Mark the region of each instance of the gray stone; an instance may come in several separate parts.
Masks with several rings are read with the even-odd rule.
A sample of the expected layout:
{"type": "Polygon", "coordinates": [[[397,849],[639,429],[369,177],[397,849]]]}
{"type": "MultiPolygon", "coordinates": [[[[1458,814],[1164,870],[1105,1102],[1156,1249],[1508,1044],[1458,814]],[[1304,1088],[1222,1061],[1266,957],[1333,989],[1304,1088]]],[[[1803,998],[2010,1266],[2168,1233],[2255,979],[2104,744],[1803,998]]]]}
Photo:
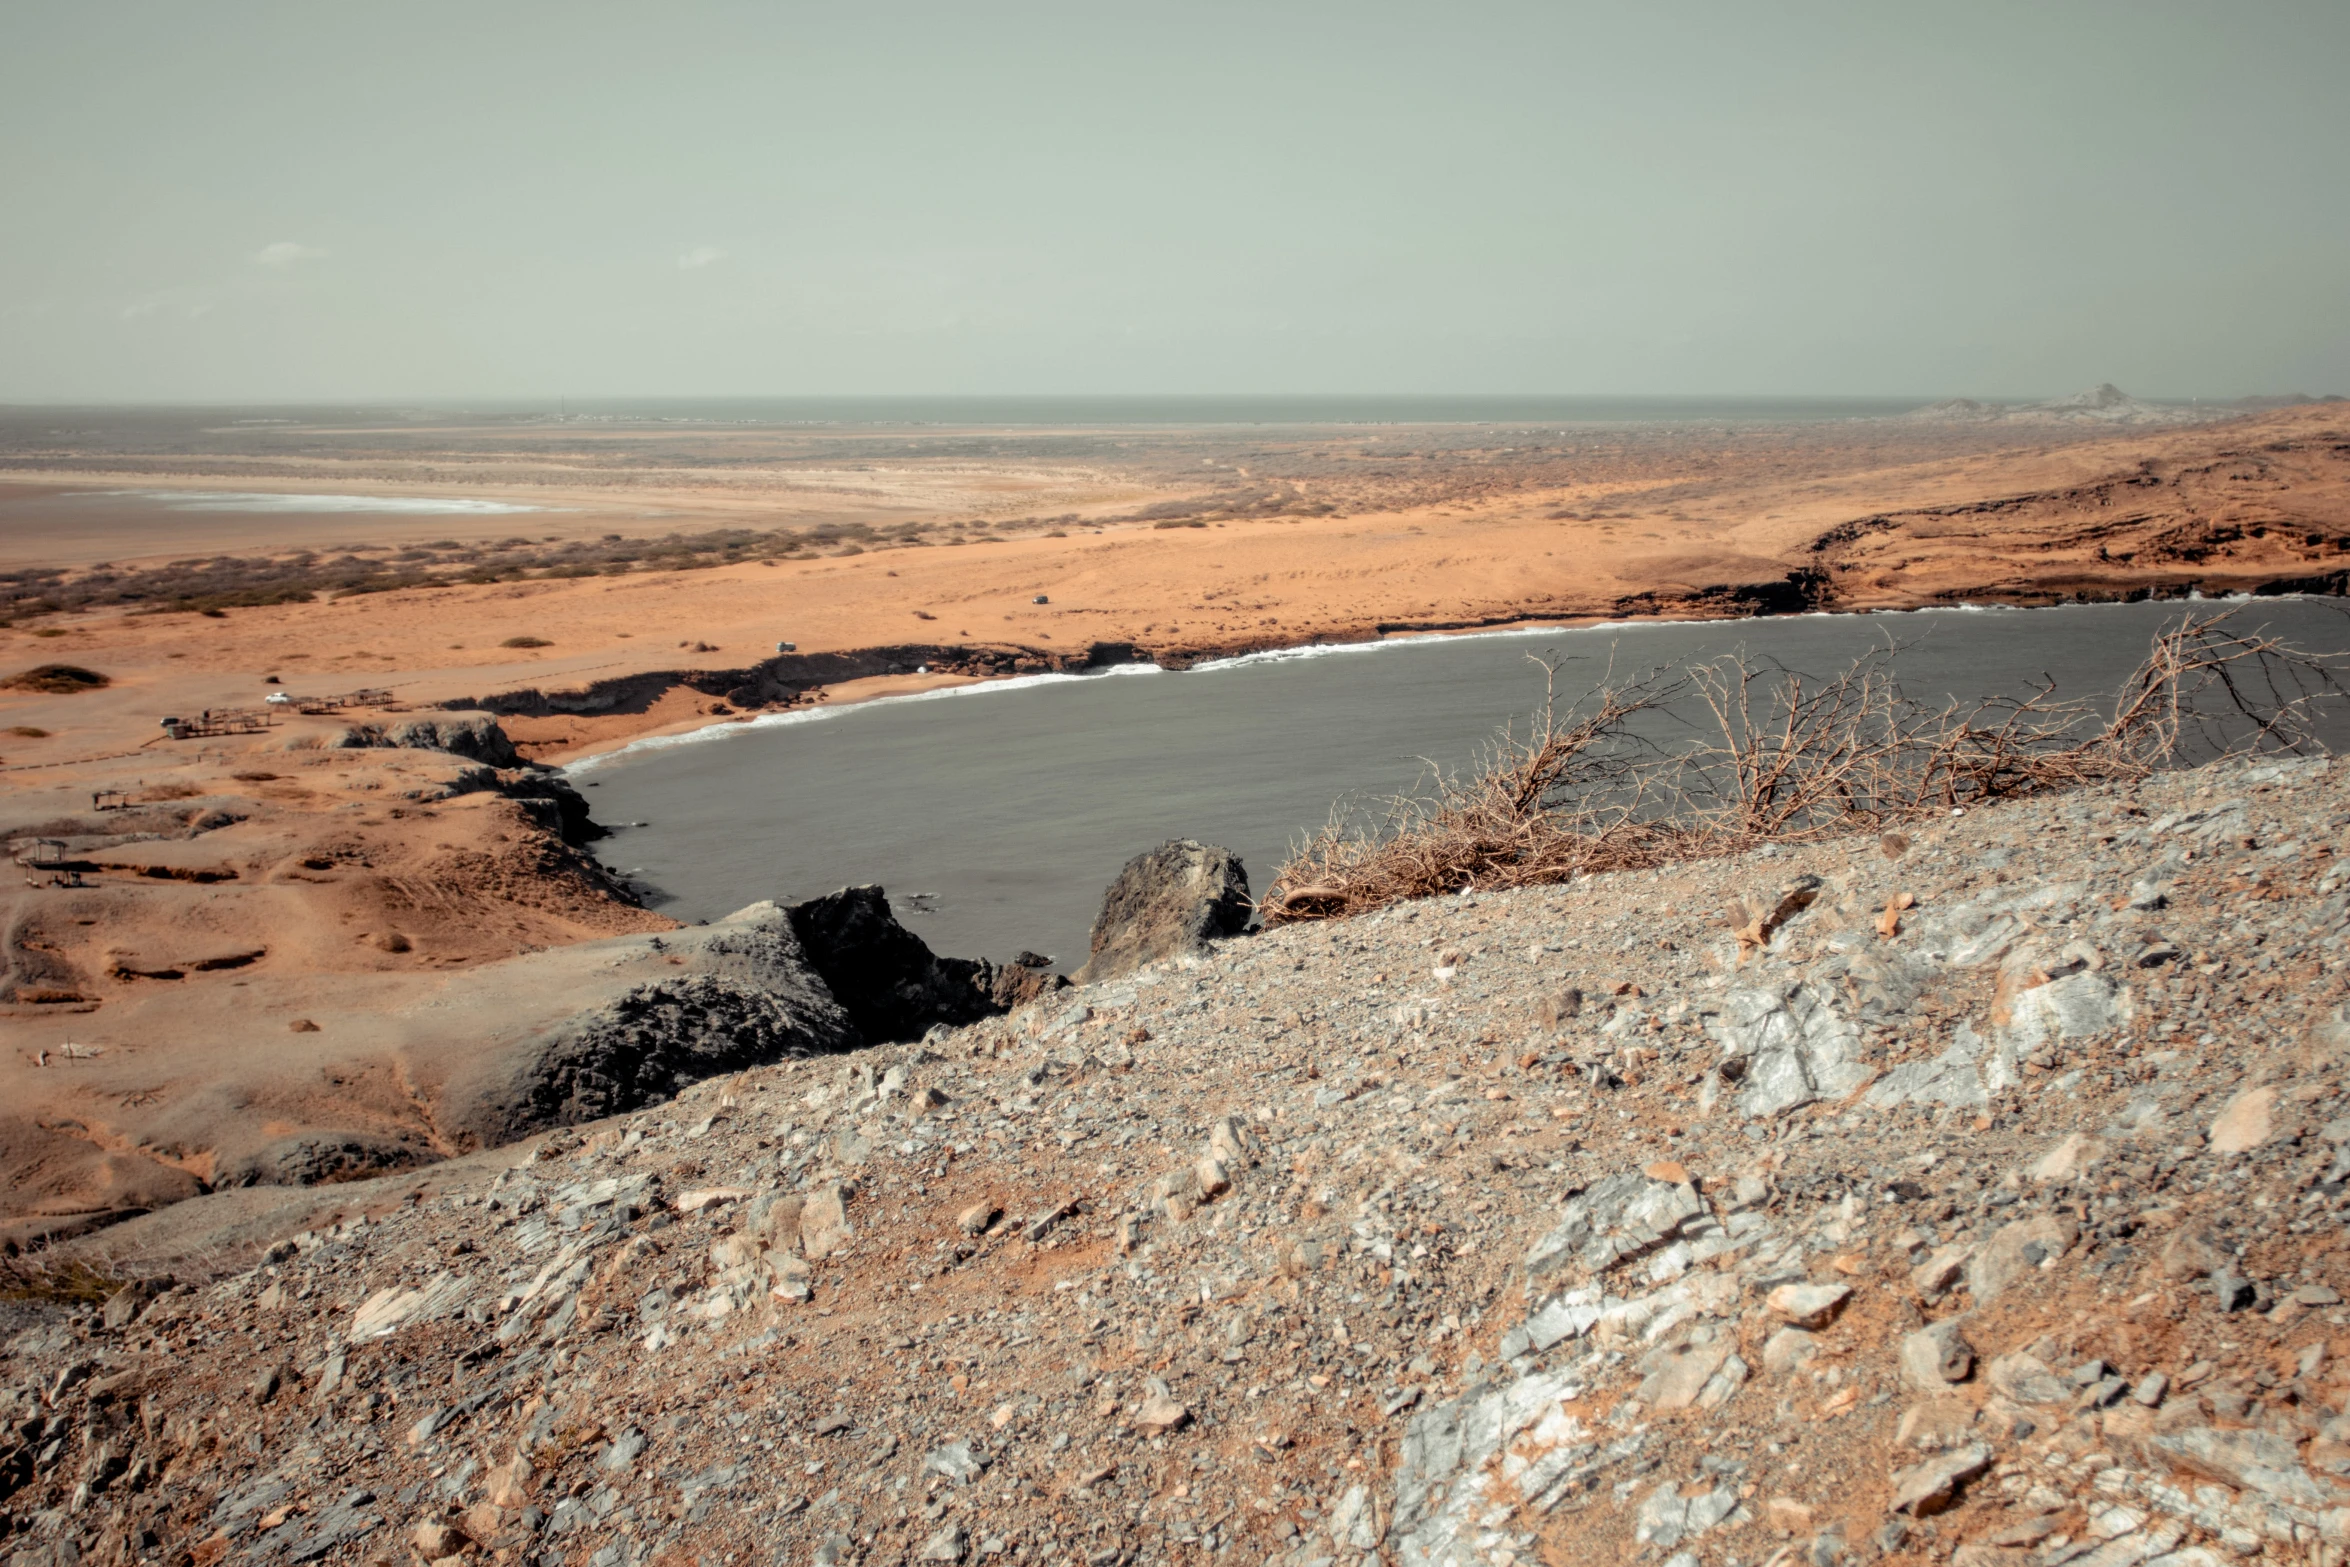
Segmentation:
{"type": "Polygon", "coordinates": [[[1358,1552],[1374,1551],[1385,1537],[1376,1508],[1371,1505],[1368,1488],[1359,1484],[1349,1488],[1329,1514],[1326,1531],[1334,1546],[1358,1552]]]}
{"type": "Polygon", "coordinates": [[[1627,1456],[1644,1445],[1645,1437],[1636,1431],[1602,1449],[1577,1423],[1561,1414],[1562,1401],[1580,1395],[1581,1385],[1558,1376],[1536,1373],[1425,1408],[1408,1425],[1397,1454],[1390,1543],[1397,1561],[1409,1567],[1433,1567],[1456,1555],[1466,1561],[1488,1510],[1497,1503],[1548,1510],[1573,1475],[1586,1474],[1603,1453],[1627,1456]],[[1515,1481],[1504,1481],[1488,1466],[1506,1449],[1515,1481]]]}
{"type": "Polygon", "coordinates": [[[785,908],[762,902],[704,927],[538,954],[480,970],[451,984],[499,987],[482,1005],[504,1005],[503,996],[538,994],[531,970],[546,969],[557,1010],[543,1020],[511,1019],[485,1041],[441,1022],[442,1031],[470,1046],[455,1060],[434,1121],[445,1136],[483,1146],[501,1145],[546,1128],[603,1118],[666,1099],[697,1080],[797,1056],[855,1049],[864,1038],[810,964],[785,908]],[[661,977],[616,985],[601,996],[580,994],[600,973],[656,973],[661,977]],[[577,972],[581,958],[600,957],[599,971],[577,972]]]}
{"type": "Polygon", "coordinates": [[[1135,1417],[1135,1427],[1145,1435],[1156,1436],[1178,1430],[1190,1422],[1191,1414],[1187,1407],[1163,1389],[1153,1391],[1145,1399],[1135,1417]]]}
{"type": "Polygon", "coordinates": [[[1922,1518],[1944,1510],[1954,1502],[1965,1484],[1988,1470],[1993,1452],[1989,1446],[1978,1443],[1935,1457],[1896,1472],[1892,1477],[1894,1491],[1890,1510],[1922,1518]]]}
{"type": "Polygon", "coordinates": [[[2098,1409],[2107,1408],[2121,1401],[2130,1392],[2128,1380],[2119,1376],[2108,1376],[2085,1388],[2075,1403],[2076,1409],[2098,1409]]]}
{"type": "Polygon", "coordinates": [[[1766,1303],[1771,1312],[1789,1325],[1814,1331],[1829,1325],[1852,1294],[1850,1286],[1832,1284],[1788,1284],[1772,1289],[1766,1298],[1766,1303]]]}
{"type": "Polygon", "coordinates": [[[2028,1054],[2051,1042],[2106,1034],[2124,1020],[2116,986],[2101,973],[2079,971],[2020,992],[2012,999],[2009,1021],[2004,1031],[2020,1053],[2028,1054]]]}
{"type": "Polygon", "coordinates": [[[1128,862],[1107,890],[1090,935],[1088,961],[1076,976],[1080,984],[1098,983],[1166,958],[1203,952],[1209,941],[1243,933],[1255,911],[1243,863],[1231,851],[1186,839],[1171,841],[1128,862]]]}
{"type": "Polygon", "coordinates": [[[969,1535],[960,1523],[949,1523],[930,1536],[923,1544],[917,1554],[917,1560],[932,1562],[960,1562],[968,1551],[969,1535]]]}
{"type": "Polygon", "coordinates": [[[1581,1336],[1597,1322],[1601,1314],[1601,1307],[1595,1303],[1570,1303],[1569,1297],[1560,1297],[1549,1302],[1529,1317],[1523,1326],[1527,1348],[1537,1352],[1545,1351],[1564,1339],[1581,1336]]]}
{"type": "Polygon", "coordinates": [[[1900,1362],[1904,1378],[1912,1387],[1929,1392],[1939,1391],[1949,1384],[1964,1381],[1972,1370],[1974,1356],[1957,1319],[1947,1319],[1906,1335],[1900,1345],[1900,1362]]]}
{"type": "Polygon", "coordinates": [[[939,1446],[925,1456],[920,1471],[923,1475],[938,1474],[960,1485],[967,1485],[983,1474],[988,1466],[986,1457],[975,1452],[968,1442],[960,1441],[939,1446]]]}
{"type": "Polygon", "coordinates": [[[316,1185],[385,1175],[439,1161],[443,1154],[419,1134],[389,1134],[355,1130],[331,1129],[298,1133],[272,1139],[217,1162],[213,1179],[216,1188],[316,1185]]]}
{"type": "Polygon", "coordinates": [[[1708,1029],[1728,1057],[1744,1061],[1737,1102],[1739,1112],[1749,1117],[1770,1117],[1822,1098],[1836,1098],[1857,1088],[1866,1076],[1857,1026],[1837,1012],[1825,995],[1799,980],[1777,989],[1743,988],[1726,993],[1719,1013],[1707,1020],[1708,1029]]]}
{"type": "Polygon", "coordinates": [[[1689,1183],[1657,1179],[1637,1170],[1606,1177],[1565,1205],[1558,1223],[1526,1254],[1525,1273],[1530,1282],[1572,1262],[1594,1275],[1662,1246],[1707,1209],[1689,1183]]]}
{"type": "Polygon", "coordinates": [[[897,921],[882,888],[855,885],[789,907],[786,913],[807,962],[867,1044],[917,1040],[935,1024],[964,1025],[1006,1010],[992,995],[996,972],[993,964],[936,956],[922,939],[897,921]]]}
{"type": "Polygon", "coordinates": [[[648,1445],[648,1439],[641,1430],[631,1427],[623,1430],[612,1442],[601,1459],[601,1467],[608,1472],[626,1476],[632,1471],[635,1461],[648,1445]]]}
{"type": "Polygon", "coordinates": [[[2211,1287],[2218,1309],[2229,1313],[2254,1307],[2259,1297],[2258,1285],[2229,1269],[2216,1273],[2211,1278],[2211,1287]]]}
{"type": "Polygon", "coordinates": [[[493,715],[478,711],[447,711],[432,716],[405,719],[391,726],[353,725],[337,740],[340,748],[384,747],[438,751],[506,770],[526,765],[493,715]]]}
{"type": "Polygon", "coordinates": [[[1751,1376],[1751,1370],[1742,1358],[1733,1353],[1728,1356],[1700,1392],[1696,1401],[1698,1408],[1716,1409],[1727,1403],[1751,1376]]]}
{"type": "Polygon", "coordinates": [[[1708,1345],[1654,1350],[1640,1358],[1638,1368],[1645,1374],[1636,1394],[1644,1406],[1653,1411],[1670,1411],[1688,1408],[1697,1403],[1702,1393],[1730,1355],[1730,1345],[1726,1342],[1708,1345]]]}
{"type": "Polygon", "coordinates": [[[2077,1226],[2070,1220],[2054,1214],[2041,1214],[2005,1225],[1966,1265],[1967,1284],[1978,1306],[1989,1301],[2017,1279],[2070,1251],[2078,1236],[2077,1226]]]}
{"type": "Polygon", "coordinates": [[[1668,1481],[1651,1492],[1635,1516],[1634,1539],[1640,1543],[1667,1550],[1687,1539],[1695,1538],[1726,1521],[1739,1511],[1736,1489],[1724,1483],[1693,1497],[1682,1497],[1680,1482],[1668,1481]]]}
{"type": "Polygon", "coordinates": [[[1865,1102],[1875,1108],[1888,1109],[1911,1103],[1973,1109],[1986,1103],[1997,1084],[1986,1087],[1983,1042],[1969,1023],[1962,1023],[1954,1032],[1951,1045],[1931,1060],[1904,1064],[1885,1071],[1866,1093],[1865,1102]]]}
{"type": "Polygon", "coordinates": [[[1992,1359],[1986,1368],[1987,1378],[1997,1392],[2018,1404],[2033,1406],[2069,1405],[2080,1391],[2036,1357],[2026,1352],[2019,1351],[1992,1359]]]}
{"type": "Polygon", "coordinates": [[[2333,1494],[2302,1469],[2294,1441],[2275,1432],[2253,1429],[2222,1430],[2207,1426],[2193,1426],[2181,1430],[2157,1433],[2144,1441],[2149,1452],[2177,1470],[2238,1488],[2256,1491],[2276,1502],[2319,1510],[2336,1505],[2333,1494]]]}
{"type": "Polygon", "coordinates": [[[1798,1370],[1820,1351],[1815,1335],[1799,1328],[1783,1327],[1772,1334],[1765,1344],[1763,1352],[1763,1366],[1766,1374],[1777,1376],[1798,1370]]]}

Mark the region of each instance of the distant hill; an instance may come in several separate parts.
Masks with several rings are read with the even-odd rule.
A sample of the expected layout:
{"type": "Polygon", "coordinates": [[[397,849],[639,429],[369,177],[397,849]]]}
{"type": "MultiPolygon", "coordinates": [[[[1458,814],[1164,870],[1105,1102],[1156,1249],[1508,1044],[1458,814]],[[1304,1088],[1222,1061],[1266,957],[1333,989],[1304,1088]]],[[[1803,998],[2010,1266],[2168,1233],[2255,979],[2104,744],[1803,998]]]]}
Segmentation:
{"type": "Polygon", "coordinates": [[[1955,397],[1903,413],[1903,418],[1983,425],[2018,423],[2066,425],[2192,425],[2258,409],[2292,409],[2319,402],[2350,402],[2339,394],[2313,398],[2306,392],[2288,392],[2270,397],[2237,397],[2234,402],[2144,402],[2105,380],[2089,390],[2043,402],[1981,402],[1973,397],[1955,397]]]}
{"type": "Polygon", "coordinates": [[[2247,410],[2261,410],[2350,401],[2341,394],[2329,394],[2321,397],[2299,392],[2290,394],[2246,396],[2233,401],[2229,407],[2247,410]]]}
{"type": "Polygon", "coordinates": [[[2254,406],[2282,406],[2284,402],[2189,405],[2154,403],[2135,398],[2108,382],[2070,397],[2034,403],[2006,404],[1963,398],[1936,403],[1913,411],[1904,417],[1915,420],[1959,422],[2051,423],[2144,426],[2187,424],[2223,417],[2240,408],[2254,406]]]}

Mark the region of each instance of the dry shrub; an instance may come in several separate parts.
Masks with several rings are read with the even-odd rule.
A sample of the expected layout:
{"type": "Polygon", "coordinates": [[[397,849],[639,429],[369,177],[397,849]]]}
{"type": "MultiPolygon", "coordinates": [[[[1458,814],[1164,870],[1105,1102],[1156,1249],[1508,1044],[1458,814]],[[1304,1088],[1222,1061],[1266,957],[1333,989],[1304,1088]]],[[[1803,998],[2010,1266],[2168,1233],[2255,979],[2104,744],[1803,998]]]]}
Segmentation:
{"type": "Polygon", "coordinates": [[[528,634],[507,637],[498,645],[502,648],[513,649],[531,649],[551,646],[552,642],[548,639],[528,634]]]}
{"type": "Polygon", "coordinates": [[[1870,652],[1827,680],[1740,655],[1618,681],[1611,674],[1562,712],[1549,663],[1544,699],[1524,731],[1505,727],[1465,776],[1433,766],[1421,791],[1387,799],[1371,820],[1336,809],[1326,827],[1296,848],[1259,904],[1266,924],[1361,914],[1411,897],[1562,882],[1576,875],[1619,871],[1888,827],[1963,807],[2145,777],[2164,768],[2241,752],[2319,750],[2314,721],[2320,703],[2343,697],[2342,656],[2308,652],[2262,632],[2236,633],[2222,613],[2185,618],[2157,633],[2148,656],[2107,703],[2060,698],[2053,679],[2020,694],[1928,707],[1904,696],[1893,672],[1897,643],[1870,652]]]}
{"type": "Polygon", "coordinates": [[[72,664],[52,663],[30,668],[0,681],[0,687],[46,694],[72,694],[103,688],[111,684],[110,677],[102,673],[72,664]]]}
{"type": "Polygon", "coordinates": [[[0,1260],[0,1299],[53,1304],[97,1304],[103,1302],[127,1281],[111,1271],[80,1260],[52,1261],[45,1257],[10,1256],[0,1260]]]}

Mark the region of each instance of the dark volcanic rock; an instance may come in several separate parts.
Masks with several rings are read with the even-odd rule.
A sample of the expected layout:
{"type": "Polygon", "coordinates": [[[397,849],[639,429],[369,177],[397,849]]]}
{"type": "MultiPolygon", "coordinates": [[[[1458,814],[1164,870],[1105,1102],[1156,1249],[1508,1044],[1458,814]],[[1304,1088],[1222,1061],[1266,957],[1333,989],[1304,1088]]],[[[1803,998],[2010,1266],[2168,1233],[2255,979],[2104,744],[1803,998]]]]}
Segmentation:
{"type": "Polygon", "coordinates": [[[417,1140],[364,1131],[329,1131],[305,1132],[280,1138],[224,1162],[214,1173],[213,1187],[224,1188],[264,1185],[308,1185],[388,1174],[438,1161],[440,1152],[417,1140]]]}
{"type": "Polygon", "coordinates": [[[1254,909],[1244,866],[1231,851],[1186,839],[1171,841],[1129,862],[1108,888],[1090,936],[1090,959],[1078,976],[1078,983],[1095,983],[1163,958],[1202,951],[1208,941],[1245,932],[1254,909]]]}
{"type": "Polygon", "coordinates": [[[576,847],[610,835],[606,829],[593,821],[586,798],[565,778],[556,772],[525,768],[497,773],[497,790],[522,804],[539,826],[557,835],[563,843],[576,847]]]}
{"type": "Polygon", "coordinates": [[[861,885],[792,906],[787,912],[812,969],[840,1002],[866,1043],[916,1039],[934,1024],[963,1025],[1005,1009],[988,994],[999,973],[992,964],[936,956],[919,937],[896,922],[882,888],[861,885]]]}
{"type": "Polygon", "coordinates": [[[689,971],[632,985],[617,996],[537,1027],[495,1050],[483,1050],[448,1084],[438,1120],[444,1135],[478,1146],[495,1146],[544,1129],[626,1112],[666,1099],[702,1078],[791,1057],[848,1050],[866,1041],[819,975],[795,931],[794,912],[763,902],[706,928],[612,944],[613,950],[648,948],[689,971]]]}
{"type": "MultiPolygon", "coordinates": [[[[670,1099],[703,1079],[796,1058],[847,1051],[992,1017],[1067,983],[1060,975],[1024,966],[939,957],[895,920],[881,888],[857,887],[789,907],[763,901],[706,925],[578,944],[460,973],[391,1024],[404,1092],[393,1100],[358,1089],[333,1111],[290,1109],[281,1135],[224,1150],[215,1186],[291,1185],[353,1179],[433,1162],[451,1151],[500,1146],[548,1129],[629,1113],[670,1099]],[[403,1129],[397,1117],[419,1110],[425,1126],[403,1129]]],[[[339,1018],[330,1007],[319,1010],[330,1032],[364,1020],[339,1018]]],[[[361,1055],[346,1074],[354,1084],[370,1080],[361,1055]]]]}
{"type": "Polygon", "coordinates": [[[391,726],[359,725],[348,730],[342,743],[347,748],[384,747],[441,751],[501,768],[521,766],[523,761],[494,716],[484,712],[450,712],[428,717],[405,719],[391,726]]]}

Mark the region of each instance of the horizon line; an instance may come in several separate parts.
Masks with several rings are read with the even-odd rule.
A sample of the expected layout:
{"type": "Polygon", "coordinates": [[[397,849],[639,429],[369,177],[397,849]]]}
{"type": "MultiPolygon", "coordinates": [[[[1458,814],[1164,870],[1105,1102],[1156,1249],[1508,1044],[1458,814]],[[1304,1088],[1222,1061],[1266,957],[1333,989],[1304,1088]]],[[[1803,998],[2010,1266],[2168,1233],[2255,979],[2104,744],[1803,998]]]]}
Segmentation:
{"type": "MultiPolygon", "coordinates": [[[[341,395],[302,397],[122,397],[25,399],[0,397],[0,411],[100,409],[119,410],[469,408],[560,410],[564,405],[782,403],[835,404],[946,403],[1270,403],[1314,401],[1360,405],[1404,401],[1439,403],[1538,403],[1899,404],[1919,406],[1968,401],[1995,404],[2024,404],[2054,401],[2075,393],[1639,392],[1385,391],[721,392],[422,394],[341,395]]],[[[2137,401],[2180,406],[2321,403],[2350,400],[2342,394],[2296,391],[2237,395],[2124,393],[2137,401]]]]}

